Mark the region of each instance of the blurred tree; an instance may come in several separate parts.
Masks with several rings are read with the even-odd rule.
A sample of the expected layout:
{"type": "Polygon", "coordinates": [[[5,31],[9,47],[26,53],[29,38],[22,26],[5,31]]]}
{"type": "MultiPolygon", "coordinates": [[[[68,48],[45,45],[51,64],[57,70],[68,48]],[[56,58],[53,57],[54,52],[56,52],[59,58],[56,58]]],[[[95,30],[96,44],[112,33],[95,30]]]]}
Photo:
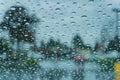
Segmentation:
{"type": "Polygon", "coordinates": [[[50,38],[47,44],[48,48],[49,47],[55,46],[56,42],[53,38],[50,38]]]}
{"type": "Polygon", "coordinates": [[[75,50],[75,53],[77,53],[76,50],[78,48],[83,48],[84,44],[83,41],[79,35],[80,34],[76,34],[73,38],[72,40],[73,46],[75,50]]]}
{"type": "Polygon", "coordinates": [[[72,40],[73,46],[77,48],[81,48],[84,44],[83,45],[83,40],[81,38],[77,33],[73,38],[72,40]]]}
{"type": "Polygon", "coordinates": [[[94,51],[96,51],[101,50],[101,46],[100,43],[96,42],[95,44],[94,51]]]}
{"type": "Polygon", "coordinates": [[[56,41],[52,38],[50,38],[46,45],[47,45],[47,49],[48,53],[47,51],[48,55],[49,56],[55,56],[56,54],[56,41]]]}
{"type": "Polygon", "coordinates": [[[11,7],[10,8],[10,9],[6,11],[4,16],[3,19],[2,24],[1,22],[2,29],[8,29],[9,31],[10,40],[13,44],[15,41],[14,41],[16,38],[17,42],[17,48],[19,51],[20,46],[19,48],[20,41],[30,42],[34,42],[34,39],[35,35],[34,37],[34,32],[31,28],[32,24],[33,24],[39,21],[36,17],[37,16],[33,15],[30,16],[27,11],[25,7],[19,6],[13,6],[11,7]]]}
{"type": "Polygon", "coordinates": [[[44,49],[45,49],[44,52],[45,50],[47,54],[45,54],[49,57],[55,57],[53,58],[57,57],[57,58],[61,56],[64,49],[64,46],[66,46],[59,41],[61,40],[56,40],[52,38],[50,38],[46,44],[44,45],[46,45],[44,49]]]}
{"type": "Polygon", "coordinates": [[[10,49],[10,45],[9,44],[5,39],[1,38],[0,39],[0,54],[3,54],[4,52],[7,53],[10,49]]]}
{"type": "Polygon", "coordinates": [[[45,46],[45,43],[43,39],[40,43],[40,46],[45,46]]]}
{"type": "Polygon", "coordinates": [[[110,40],[107,48],[106,51],[110,51],[115,50],[119,52],[120,52],[120,40],[118,36],[119,35],[116,35],[113,40],[110,40]]]}

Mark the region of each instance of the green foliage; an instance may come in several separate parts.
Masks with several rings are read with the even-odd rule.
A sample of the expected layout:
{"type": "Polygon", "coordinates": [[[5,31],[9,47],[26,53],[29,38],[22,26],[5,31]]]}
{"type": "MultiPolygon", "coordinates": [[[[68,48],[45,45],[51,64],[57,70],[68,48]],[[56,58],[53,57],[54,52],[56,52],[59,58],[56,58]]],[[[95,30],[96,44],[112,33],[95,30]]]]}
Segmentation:
{"type": "Polygon", "coordinates": [[[64,51],[64,50],[68,50],[71,48],[66,45],[60,42],[60,40],[56,40],[52,38],[50,38],[46,44],[42,39],[40,47],[34,47],[34,46],[30,48],[34,51],[35,49],[36,51],[42,53],[40,54],[44,54],[47,58],[55,57],[54,58],[62,57],[61,56],[64,51]]]}
{"type": "Polygon", "coordinates": [[[7,52],[11,49],[9,43],[7,42],[8,41],[2,38],[0,38],[0,53],[7,52]]]}
{"type": "Polygon", "coordinates": [[[59,50],[61,47],[62,43],[59,41],[57,41],[52,38],[50,38],[46,45],[47,56],[50,57],[58,57],[60,55],[59,50]]]}
{"type": "Polygon", "coordinates": [[[103,72],[107,72],[115,70],[114,69],[114,63],[118,60],[115,58],[106,58],[102,59],[99,59],[96,63],[100,65],[102,73],[103,72]]]}
{"type": "Polygon", "coordinates": [[[45,46],[45,42],[43,40],[40,42],[40,46],[44,47],[45,46]]]}
{"type": "Polygon", "coordinates": [[[73,38],[72,41],[74,47],[77,48],[82,48],[84,44],[82,39],[81,38],[77,33],[73,38]]]}
{"type": "Polygon", "coordinates": [[[92,51],[92,49],[89,45],[85,45],[82,39],[79,34],[77,34],[73,37],[72,42],[75,53],[80,53],[80,50],[88,50],[92,51]]]}
{"type": "Polygon", "coordinates": [[[106,51],[110,51],[115,50],[119,52],[120,52],[120,40],[117,34],[114,39],[110,41],[106,50],[106,51]]]}
{"type": "Polygon", "coordinates": [[[33,35],[35,34],[33,29],[32,31],[32,28],[33,24],[39,21],[37,17],[34,15],[30,15],[25,7],[21,6],[11,6],[10,9],[8,9],[5,13],[4,18],[3,16],[3,20],[0,26],[1,26],[2,29],[6,29],[9,30],[10,41],[14,43],[14,39],[18,40],[17,41],[17,46],[18,50],[19,48],[20,41],[30,42],[28,43],[34,42],[35,36],[33,35]]]}
{"type": "Polygon", "coordinates": [[[55,40],[52,38],[50,38],[47,43],[46,45],[49,47],[57,46],[61,46],[62,44],[59,40],[55,40]]]}
{"type": "Polygon", "coordinates": [[[101,47],[101,46],[97,41],[94,48],[94,51],[96,51],[100,49],[101,47]]]}
{"type": "Polygon", "coordinates": [[[36,15],[29,15],[28,12],[25,7],[21,6],[11,6],[9,10],[6,11],[4,17],[3,18],[3,22],[5,26],[6,24],[7,29],[16,28],[19,26],[28,26],[28,25],[36,22],[39,20],[34,16],[36,15]]]}
{"type": "Polygon", "coordinates": [[[27,64],[31,66],[37,64],[38,60],[34,58],[26,58],[25,61],[27,64]]]}

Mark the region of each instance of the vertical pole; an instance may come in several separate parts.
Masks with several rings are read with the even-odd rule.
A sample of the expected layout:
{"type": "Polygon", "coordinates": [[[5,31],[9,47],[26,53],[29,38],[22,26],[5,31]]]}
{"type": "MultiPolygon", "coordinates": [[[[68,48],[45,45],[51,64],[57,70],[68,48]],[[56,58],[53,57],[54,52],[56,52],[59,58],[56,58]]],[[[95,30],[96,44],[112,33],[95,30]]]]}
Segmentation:
{"type": "Polygon", "coordinates": [[[118,13],[119,13],[116,9],[116,35],[119,35],[119,27],[118,29],[119,25],[118,23],[119,19],[119,17],[118,13]]]}
{"type": "MultiPolygon", "coordinates": [[[[116,34],[119,38],[119,14],[120,10],[116,8],[112,10],[116,13],[116,34]]],[[[115,72],[115,77],[116,79],[114,80],[120,80],[120,62],[116,62],[114,66],[115,72]]]]}
{"type": "Polygon", "coordinates": [[[114,12],[116,13],[116,22],[115,20],[116,24],[116,35],[119,35],[119,22],[118,24],[119,18],[119,14],[120,10],[116,8],[114,8],[113,11],[114,12]]]}
{"type": "Polygon", "coordinates": [[[34,47],[34,51],[36,54],[36,43],[35,32],[35,28],[33,33],[34,37],[33,35],[34,39],[34,43],[33,41],[34,47]]]}

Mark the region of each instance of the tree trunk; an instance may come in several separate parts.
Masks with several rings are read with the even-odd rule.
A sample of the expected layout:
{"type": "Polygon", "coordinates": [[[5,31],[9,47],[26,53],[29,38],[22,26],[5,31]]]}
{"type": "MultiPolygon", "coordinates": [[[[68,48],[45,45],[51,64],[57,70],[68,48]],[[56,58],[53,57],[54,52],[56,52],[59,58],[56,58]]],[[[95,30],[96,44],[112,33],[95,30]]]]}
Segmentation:
{"type": "Polygon", "coordinates": [[[21,50],[20,49],[20,41],[21,40],[17,39],[17,51],[21,50]]]}

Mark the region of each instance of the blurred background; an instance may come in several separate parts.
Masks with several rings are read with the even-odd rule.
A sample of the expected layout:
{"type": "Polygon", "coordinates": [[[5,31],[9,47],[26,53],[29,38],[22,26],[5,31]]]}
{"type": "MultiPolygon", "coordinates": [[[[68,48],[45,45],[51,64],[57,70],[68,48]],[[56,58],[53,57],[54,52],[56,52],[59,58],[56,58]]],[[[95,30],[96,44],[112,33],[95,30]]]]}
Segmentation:
{"type": "Polygon", "coordinates": [[[0,76],[0,80],[120,80],[120,49],[120,16],[119,18],[120,12],[120,1],[118,0],[78,0],[26,0],[22,1],[16,0],[5,0],[0,2],[0,72],[1,72],[0,76]]]}

